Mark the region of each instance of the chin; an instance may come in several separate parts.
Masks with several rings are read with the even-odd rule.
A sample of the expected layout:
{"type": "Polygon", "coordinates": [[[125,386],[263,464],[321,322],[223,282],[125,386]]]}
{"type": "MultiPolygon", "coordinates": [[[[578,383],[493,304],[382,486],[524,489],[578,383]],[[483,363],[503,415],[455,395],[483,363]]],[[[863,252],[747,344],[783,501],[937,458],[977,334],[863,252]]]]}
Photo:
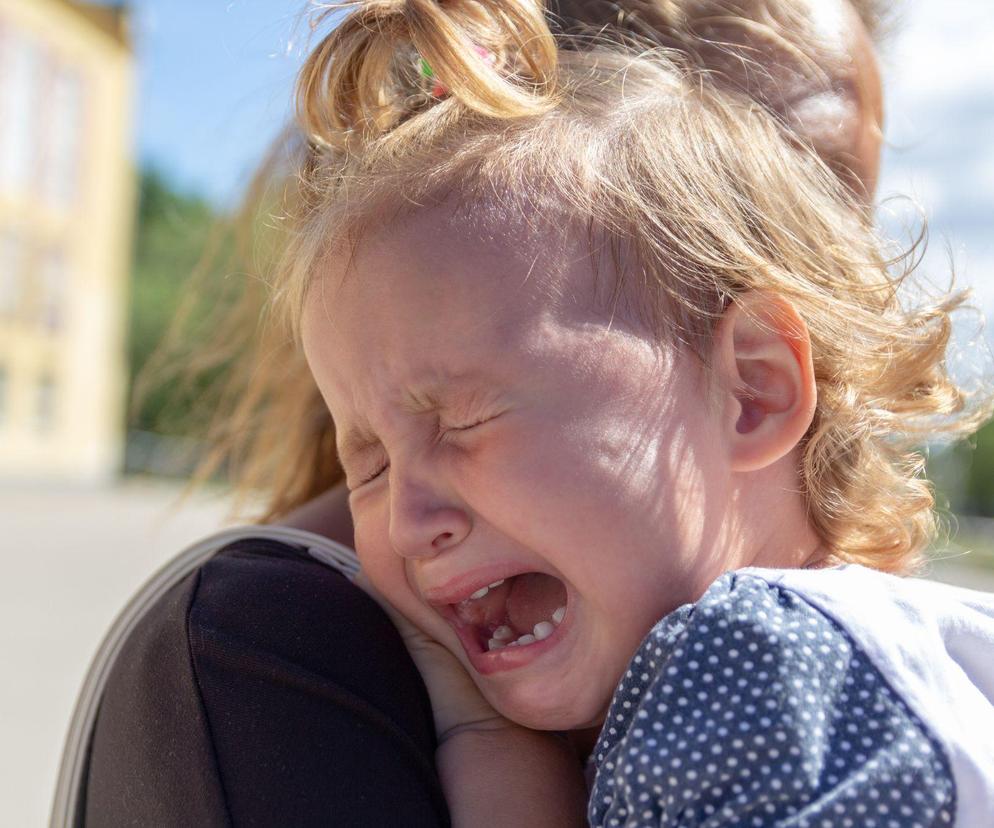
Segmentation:
{"type": "Polygon", "coordinates": [[[487,700],[501,715],[525,727],[536,730],[561,731],[580,730],[602,725],[610,698],[604,699],[590,687],[572,692],[565,688],[553,690],[558,684],[551,680],[530,686],[522,685],[512,685],[504,687],[480,687],[487,700]]]}

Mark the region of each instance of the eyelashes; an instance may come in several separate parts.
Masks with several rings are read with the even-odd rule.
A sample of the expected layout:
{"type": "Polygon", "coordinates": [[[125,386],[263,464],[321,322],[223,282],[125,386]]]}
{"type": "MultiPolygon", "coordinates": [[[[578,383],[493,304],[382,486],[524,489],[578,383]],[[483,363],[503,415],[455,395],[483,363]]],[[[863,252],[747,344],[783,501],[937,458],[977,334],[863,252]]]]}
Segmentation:
{"type": "MultiPolygon", "coordinates": [[[[452,433],[463,434],[491,422],[501,415],[499,414],[487,416],[465,425],[440,427],[437,442],[442,443],[447,442],[446,437],[452,433]]],[[[389,462],[383,462],[375,471],[362,477],[351,489],[353,491],[375,480],[388,470],[390,465],[389,462]]]]}
{"type": "Polygon", "coordinates": [[[450,426],[440,429],[440,437],[443,441],[447,433],[454,432],[461,433],[466,432],[485,424],[495,419],[497,415],[491,415],[478,420],[467,425],[457,426],[450,426]]]}
{"type": "Polygon", "coordinates": [[[353,491],[366,484],[373,481],[389,468],[389,463],[384,463],[374,472],[364,477],[358,481],[352,489],[353,491]]]}

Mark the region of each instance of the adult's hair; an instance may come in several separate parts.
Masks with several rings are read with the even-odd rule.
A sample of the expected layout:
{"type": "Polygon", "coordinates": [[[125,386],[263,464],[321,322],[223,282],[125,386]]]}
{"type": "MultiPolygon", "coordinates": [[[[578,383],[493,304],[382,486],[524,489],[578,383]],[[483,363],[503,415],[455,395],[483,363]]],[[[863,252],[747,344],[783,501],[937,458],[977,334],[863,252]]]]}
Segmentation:
{"type": "Polygon", "coordinates": [[[880,0],[614,0],[550,0],[549,9],[560,30],[587,38],[606,28],[609,35],[623,34],[682,53],[722,89],[760,103],[789,126],[799,139],[809,143],[827,163],[856,193],[869,200],[873,196],[879,169],[883,114],[882,87],[874,47],[889,25],[890,9],[880,0]]]}

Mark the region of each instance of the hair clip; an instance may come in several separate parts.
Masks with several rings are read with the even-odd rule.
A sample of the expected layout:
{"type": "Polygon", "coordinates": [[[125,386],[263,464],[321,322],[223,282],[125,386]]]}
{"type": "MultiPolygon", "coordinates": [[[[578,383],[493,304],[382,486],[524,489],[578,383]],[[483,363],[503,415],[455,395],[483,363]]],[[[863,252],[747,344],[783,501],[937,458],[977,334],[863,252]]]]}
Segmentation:
{"type": "MultiPolygon", "coordinates": [[[[432,67],[424,57],[418,56],[417,66],[419,73],[423,78],[433,81],[431,93],[433,97],[440,98],[445,96],[448,92],[445,86],[441,84],[435,76],[432,67]]],[[[496,63],[496,56],[484,47],[474,44],[473,48],[477,55],[482,58],[487,65],[493,67],[496,63]]]]}
{"type": "Polygon", "coordinates": [[[426,79],[433,81],[431,96],[438,98],[443,97],[446,93],[445,87],[435,79],[431,66],[425,58],[419,56],[418,61],[418,69],[421,76],[426,79]]]}

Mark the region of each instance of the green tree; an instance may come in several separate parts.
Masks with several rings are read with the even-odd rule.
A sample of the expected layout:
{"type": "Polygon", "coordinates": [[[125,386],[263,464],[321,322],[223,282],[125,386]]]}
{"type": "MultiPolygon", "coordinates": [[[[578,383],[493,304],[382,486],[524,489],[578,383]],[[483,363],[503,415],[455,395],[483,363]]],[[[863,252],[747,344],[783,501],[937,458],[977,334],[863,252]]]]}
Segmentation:
{"type": "Polygon", "coordinates": [[[994,421],[989,421],[976,435],[973,449],[966,458],[963,480],[963,502],[961,506],[962,511],[969,514],[988,516],[994,516],[994,421]]]}
{"type": "Polygon", "coordinates": [[[935,487],[938,507],[944,512],[985,517],[994,517],[994,420],[991,420],[969,439],[950,445],[934,446],[929,454],[927,474],[935,487]]]}
{"type": "MultiPolygon", "coordinates": [[[[149,382],[147,391],[136,397],[136,381],[161,343],[193,285],[207,280],[190,278],[198,266],[204,266],[204,257],[220,217],[204,198],[179,191],[158,171],[149,169],[142,172],[133,260],[128,347],[130,429],[181,435],[194,432],[186,406],[176,398],[172,386],[149,382]]],[[[224,275],[218,272],[207,276],[219,279],[224,275]]],[[[211,260],[221,261],[221,257],[211,256],[211,260]]]]}

